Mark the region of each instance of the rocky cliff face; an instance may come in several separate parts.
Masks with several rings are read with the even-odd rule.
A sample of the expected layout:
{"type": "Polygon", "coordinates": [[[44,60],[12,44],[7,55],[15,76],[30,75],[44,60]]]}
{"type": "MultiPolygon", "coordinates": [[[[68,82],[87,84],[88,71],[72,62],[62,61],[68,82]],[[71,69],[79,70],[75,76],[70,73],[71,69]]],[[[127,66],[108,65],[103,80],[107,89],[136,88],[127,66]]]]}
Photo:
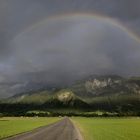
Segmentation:
{"type": "Polygon", "coordinates": [[[112,86],[114,84],[120,84],[123,82],[120,80],[114,80],[110,78],[105,79],[101,80],[94,78],[96,79],[86,81],[85,84],[86,89],[89,90],[90,89],[91,90],[95,90],[101,88],[107,87],[108,86],[112,86]]]}
{"type": "Polygon", "coordinates": [[[140,94],[140,86],[135,83],[128,83],[125,85],[126,89],[127,87],[129,91],[130,89],[131,93],[140,94]]]}
{"type": "MultiPolygon", "coordinates": [[[[140,94],[140,85],[139,85],[133,81],[129,80],[125,78],[114,76],[97,76],[93,77],[90,77],[87,79],[83,81],[83,85],[81,81],[81,86],[78,86],[82,89],[84,89],[85,94],[88,93],[90,93],[92,95],[96,95],[96,96],[100,95],[117,94],[140,94]]],[[[75,89],[76,92],[76,90],[78,91],[79,89],[75,89]]]]}

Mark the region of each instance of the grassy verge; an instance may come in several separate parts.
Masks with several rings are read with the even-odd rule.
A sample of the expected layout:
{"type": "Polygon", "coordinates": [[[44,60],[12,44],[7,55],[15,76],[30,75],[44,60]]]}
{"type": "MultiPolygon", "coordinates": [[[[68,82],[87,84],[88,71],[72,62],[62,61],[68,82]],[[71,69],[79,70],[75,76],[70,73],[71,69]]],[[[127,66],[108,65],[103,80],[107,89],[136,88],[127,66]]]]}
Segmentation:
{"type": "Polygon", "coordinates": [[[82,133],[84,137],[84,140],[140,140],[140,118],[88,118],[76,117],[72,119],[76,124],[80,128],[82,133]]]}
{"type": "Polygon", "coordinates": [[[51,117],[49,118],[34,118],[36,117],[32,118],[18,117],[3,117],[5,118],[0,118],[0,139],[14,135],[20,133],[24,132],[29,131],[35,128],[46,125],[53,123],[59,120],[60,119],[56,117],[52,118],[51,117]]]}

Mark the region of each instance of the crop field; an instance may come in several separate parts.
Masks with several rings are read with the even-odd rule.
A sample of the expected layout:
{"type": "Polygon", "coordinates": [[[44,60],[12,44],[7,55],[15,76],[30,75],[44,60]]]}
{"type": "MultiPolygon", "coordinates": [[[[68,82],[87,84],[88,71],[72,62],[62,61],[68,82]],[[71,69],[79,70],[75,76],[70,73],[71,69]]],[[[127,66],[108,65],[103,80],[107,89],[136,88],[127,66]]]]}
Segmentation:
{"type": "Polygon", "coordinates": [[[56,117],[56,118],[54,117],[50,118],[52,117],[48,118],[38,118],[36,117],[32,118],[13,117],[3,117],[5,118],[0,118],[0,139],[14,135],[20,133],[24,132],[29,131],[35,128],[46,125],[53,123],[59,120],[60,120],[60,119],[56,117]]]}
{"type": "Polygon", "coordinates": [[[140,140],[140,118],[83,118],[77,117],[79,118],[74,118],[72,119],[80,129],[82,134],[84,138],[84,140],[140,140]]]}

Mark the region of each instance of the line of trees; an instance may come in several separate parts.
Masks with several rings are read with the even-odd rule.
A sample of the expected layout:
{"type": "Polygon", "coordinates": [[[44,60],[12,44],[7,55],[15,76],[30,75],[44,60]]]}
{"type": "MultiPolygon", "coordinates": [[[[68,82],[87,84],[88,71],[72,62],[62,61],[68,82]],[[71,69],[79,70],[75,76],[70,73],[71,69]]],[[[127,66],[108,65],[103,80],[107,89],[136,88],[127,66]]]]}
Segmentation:
{"type": "Polygon", "coordinates": [[[135,106],[128,105],[130,104],[118,105],[114,106],[109,104],[102,103],[98,104],[92,104],[91,106],[87,107],[84,108],[83,106],[78,108],[79,107],[75,108],[76,107],[57,105],[56,103],[56,106],[50,106],[46,104],[39,105],[35,104],[23,104],[19,103],[15,104],[10,104],[6,103],[4,104],[0,104],[0,117],[3,116],[38,116],[42,117],[51,116],[74,116],[93,117],[102,117],[127,116],[140,116],[140,107],[137,103],[135,106]],[[96,113],[97,110],[100,110],[104,113],[100,114],[96,113]],[[70,111],[74,109],[75,111],[70,111]],[[79,111],[76,111],[77,109],[79,111]],[[39,111],[34,111],[37,110],[39,111]],[[65,111],[66,110],[68,111],[65,111]]]}

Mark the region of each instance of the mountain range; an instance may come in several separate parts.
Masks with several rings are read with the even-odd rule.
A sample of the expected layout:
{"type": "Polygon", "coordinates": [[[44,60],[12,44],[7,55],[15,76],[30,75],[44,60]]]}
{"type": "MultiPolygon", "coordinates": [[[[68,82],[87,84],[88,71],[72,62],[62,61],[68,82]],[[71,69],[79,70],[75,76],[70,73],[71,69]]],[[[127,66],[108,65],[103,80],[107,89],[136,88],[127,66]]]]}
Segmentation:
{"type": "Polygon", "coordinates": [[[84,109],[93,111],[94,110],[104,110],[112,112],[139,112],[140,106],[140,78],[138,77],[125,78],[120,76],[114,75],[92,75],[81,80],[77,81],[73,84],[64,88],[56,88],[42,89],[35,91],[26,92],[26,93],[17,94],[2,101],[1,100],[1,104],[8,104],[12,105],[16,104],[16,106],[19,104],[23,104],[28,108],[27,106],[31,105],[36,107],[32,109],[44,109],[65,108],[84,109]]]}

